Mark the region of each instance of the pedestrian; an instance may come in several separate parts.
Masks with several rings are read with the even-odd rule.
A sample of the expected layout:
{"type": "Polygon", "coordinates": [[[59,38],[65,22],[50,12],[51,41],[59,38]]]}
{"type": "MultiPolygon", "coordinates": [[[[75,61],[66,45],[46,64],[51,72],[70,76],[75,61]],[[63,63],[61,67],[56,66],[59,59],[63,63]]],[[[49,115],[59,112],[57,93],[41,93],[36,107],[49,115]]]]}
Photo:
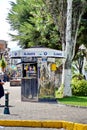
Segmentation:
{"type": "Polygon", "coordinates": [[[1,78],[0,80],[0,98],[4,96],[4,90],[3,86],[4,82],[1,81],[1,78]]]}
{"type": "Polygon", "coordinates": [[[3,80],[5,83],[7,80],[7,73],[4,73],[3,80]]]}

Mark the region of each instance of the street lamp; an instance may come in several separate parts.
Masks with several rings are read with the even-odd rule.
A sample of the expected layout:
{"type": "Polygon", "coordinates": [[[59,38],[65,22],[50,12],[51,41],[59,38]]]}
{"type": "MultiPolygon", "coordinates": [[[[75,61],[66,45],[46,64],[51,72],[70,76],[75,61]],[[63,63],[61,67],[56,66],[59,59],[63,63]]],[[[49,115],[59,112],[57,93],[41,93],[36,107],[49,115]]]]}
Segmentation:
{"type": "Polygon", "coordinates": [[[78,61],[79,67],[79,71],[82,75],[83,72],[84,66],[84,60],[86,47],[82,44],[79,48],[79,56],[78,61]]]}

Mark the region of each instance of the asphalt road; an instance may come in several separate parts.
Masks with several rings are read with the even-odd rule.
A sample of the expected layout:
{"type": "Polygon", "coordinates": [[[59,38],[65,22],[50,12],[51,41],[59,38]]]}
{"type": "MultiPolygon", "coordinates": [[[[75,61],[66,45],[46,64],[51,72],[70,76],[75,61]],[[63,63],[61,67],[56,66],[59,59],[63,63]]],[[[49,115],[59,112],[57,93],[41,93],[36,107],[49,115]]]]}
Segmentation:
{"type": "Polygon", "coordinates": [[[1,126],[0,129],[1,130],[66,130],[62,128],[63,129],[59,129],[47,128],[36,128],[24,127],[5,127],[1,126]]]}

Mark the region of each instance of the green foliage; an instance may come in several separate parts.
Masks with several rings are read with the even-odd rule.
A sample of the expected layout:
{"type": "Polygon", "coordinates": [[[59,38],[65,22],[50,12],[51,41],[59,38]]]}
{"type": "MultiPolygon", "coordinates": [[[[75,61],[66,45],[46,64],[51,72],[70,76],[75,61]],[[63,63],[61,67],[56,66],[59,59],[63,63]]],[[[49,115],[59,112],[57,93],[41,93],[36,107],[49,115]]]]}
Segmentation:
{"type": "Polygon", "coordinates": [[[64,85],[61,85],[58,89],[58,91],[56,88],[55,93],[55,97],[58,98],[62,98],[63,97],[64,85]]]}
{"type": "Polygon", "coordinates": [[[75,75],[72,79],[71,86],[72,84],[72,91],[73,95],[80,96],[87,96],[87,82],[82,75],[76,75],[78,76],[75,75]]]}
{"type": "Polygon", "coordinates": [[[73,96],[71,97],[67,97],[59,98],[58,101],[59,102],[62,104],[65,104],[73,106],[80,106],[87,107],[87,96],[73,96]]]}
{"type": "MultiPolygon", "coordinates": [[[[66,0],[63,2],[61,0],[57,1],[58,0],[53,1],[47,0],[46,1],[42,0],[21,0],[16,0],[16,3],[12,2],[10,2],[11,6],[11,8],[8,14],[8,15],[7,19],[11,26],[11,29],[17,32],[17,34],[10,34],[12,38],[12,40],[17,41],[19,41],[19,45],[23,48],[28,48],[32,46],[35,46],[40,45],[48,47],[57,49],[61,49],[61,42],[62,36],[60,39],[60,35],[64,34],[65,26],[66,26],[65,22],[66,18],[65,13],[66,15],[66,0]],[[50,11],[49,13],[48,11],[48,7],[50,11]],[[64,16],[61,16],[61,14],[64,14],[64,16]],[[62,10],[63,12],[60,11],[62,10]],[[56,23],[58,24],[53,24],[56,23]]],[[[78,10],[78,13],[81,8],[80,7],[82,4],[81,0],[74,0],[73,3],[73,7],[74,13],[73,11],[73,16],[77,17],[80,15],[76,15],[76,11],[78,10]],[[76,8],[77,6],[78,8],[76,8]],[[79,10],[77,9],[79,8],[79,10]]],[[[86,32],[85,28],[86,29],[87,27],[85,23],[83,22],[79,31],[78,42],[78,44],[82,43],[82,39],[87,39],[85,38],[84,38],[81,32],[86,32]],[[80,39],[80,42],[79,40],[80,39]]],[[[79,45],[77,45],[76,50],[77,51],[79,45]]],[[[73,17],[74,23],[75,21],[73,17]]],[[[86,43],[84,40],[84,44],[86,43]]],[[[73,27],[75,28],[74,25],[73,27]]]]}
{"type": "Polygon", "coordinates": [[[11,3],[11,9],[8,15],[8,22],[10,23],[11,27],[11,29],[16,31],[18,32],[17,35],[11,34],[12,38],[14,41],[17,40],[19,41],[19,45],[23,48],[28,48],[32,46],[42,45],[43,46],[52,48],[61,49],[61,45],[59,35],[57,28],[54,24],[50,14],[47,11],[47,9],[45,5],[42,0],[24,0],[17,0],[16,3],[12,2],[11,3]]]}
{"type": "Polygon", "coordinates": [[[72,75],[76,74],[80,71],[78,71],[77,61],[75,62],[73,62],[72,65],[71,72],[72,70],[72,75]]]}
{"type": "Polygon", "coordinates": [[[6,66],[7,65],[5,60],[3,59],[2,59],[0,64],[1,68],[5,68],[6,66]]]}
{"type": "Polygon", "coordinates": [[[73,79],[80,80],[84,79],[84,76],[81,74],[74,74],[72,78],[73,79]]]}

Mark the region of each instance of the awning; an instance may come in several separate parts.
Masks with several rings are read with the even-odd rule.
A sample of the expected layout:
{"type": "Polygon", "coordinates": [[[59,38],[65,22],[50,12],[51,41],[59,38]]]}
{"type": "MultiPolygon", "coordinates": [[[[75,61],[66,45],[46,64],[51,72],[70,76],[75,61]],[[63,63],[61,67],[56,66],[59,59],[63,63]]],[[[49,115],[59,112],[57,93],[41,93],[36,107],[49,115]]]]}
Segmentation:
{"type": "Polygon", "coordinates": [[[64,52],[60,50],[58,50],[47,48],[27,48],[29,49],[25,49],[14,51],[11,52],[10,55],[11,58],[16,58],[29,57],[52,57],[57,58],[55,57],[64,58],[65,57],[64,52]]]}

